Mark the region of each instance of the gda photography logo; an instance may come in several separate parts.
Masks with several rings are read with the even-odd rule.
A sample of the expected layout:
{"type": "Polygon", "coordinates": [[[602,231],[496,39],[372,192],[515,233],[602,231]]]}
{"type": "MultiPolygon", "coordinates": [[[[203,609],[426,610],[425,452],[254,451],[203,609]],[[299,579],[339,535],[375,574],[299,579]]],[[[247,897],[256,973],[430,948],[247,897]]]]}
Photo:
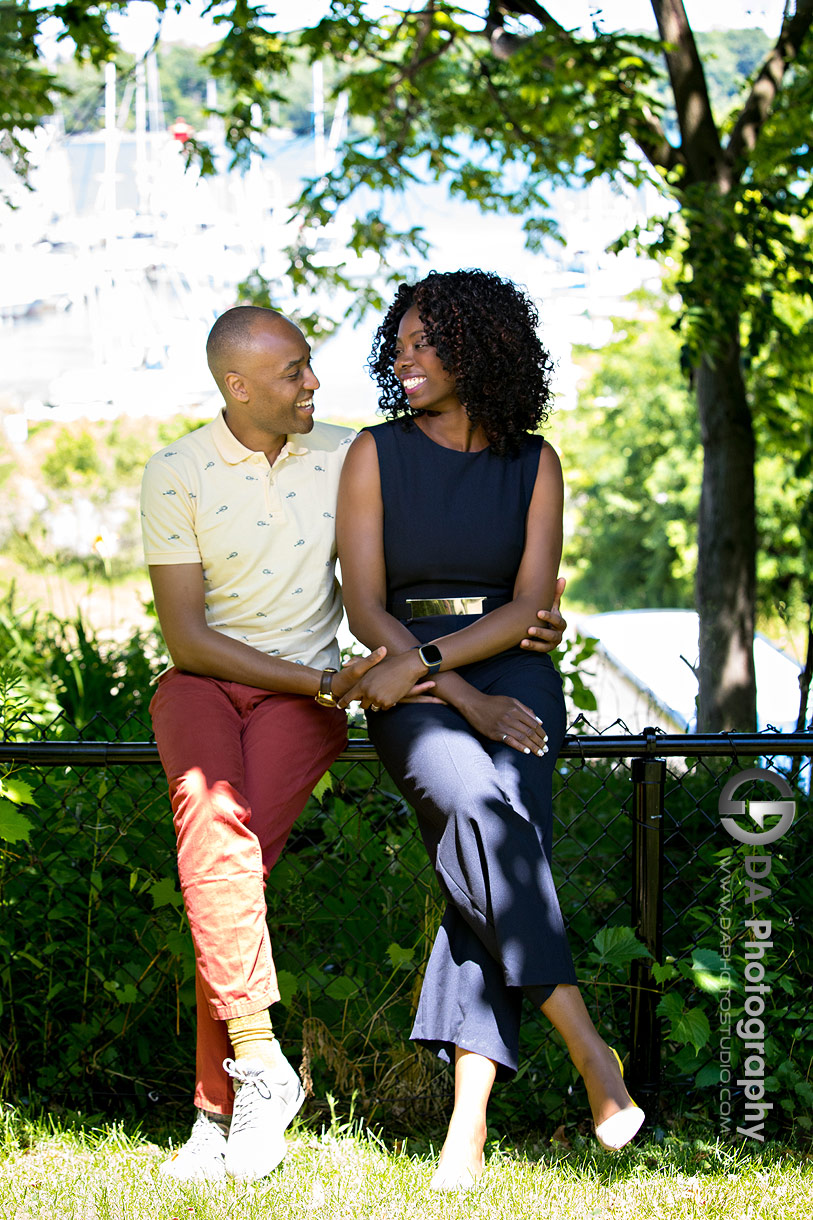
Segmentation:
{"type": "Polygon", "coordinates": [[[792,790],[784,777],[769,769],[752,768],[738,773],[727,782],[720,795],[718,807],[723,827],[734,839],[743,844],[758,846],[763,846],[773,843],[785,834],[793,823],[795,812],[795,803],[792,790]],[[734,800],[736,792],[754,781],[768,782],[784,799],[779,800],[734,800]],[[760,828],[759,832],[745,830],[736,819],[749,818],[760,828]],[[768,827],[765,826],[766,818],[770,819],[768,827]],[[772,818],[779,818],[775,823],[772,818]]]}

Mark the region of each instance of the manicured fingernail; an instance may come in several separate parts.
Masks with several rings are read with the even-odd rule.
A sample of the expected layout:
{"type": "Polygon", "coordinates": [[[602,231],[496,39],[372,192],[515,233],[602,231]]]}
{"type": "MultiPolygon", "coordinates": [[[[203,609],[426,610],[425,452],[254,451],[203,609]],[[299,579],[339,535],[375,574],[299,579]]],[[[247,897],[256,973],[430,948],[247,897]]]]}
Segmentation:
{"type": "Polygon", "coordinates": [[[548,747],[549,746],[545,745],[542,751],[542,753],[543,755],[548,753],[548,747]]]}
{"type": "Polygon", "coordinates": [[[541,725],[542,723],[541,719],[539,717],[535,717],[536,723],[541,725]]]}
{"type": "Polygon", "coordinates": [[[544,756],[547,751],[547,748],[537,749],[537,755],[541,757],[544,756]]]}
{"type": "Polygon", "coordinates": [[[528,754],[531,752],[529,747],[525,747],[523,752],[526,754],[528,754]]]}

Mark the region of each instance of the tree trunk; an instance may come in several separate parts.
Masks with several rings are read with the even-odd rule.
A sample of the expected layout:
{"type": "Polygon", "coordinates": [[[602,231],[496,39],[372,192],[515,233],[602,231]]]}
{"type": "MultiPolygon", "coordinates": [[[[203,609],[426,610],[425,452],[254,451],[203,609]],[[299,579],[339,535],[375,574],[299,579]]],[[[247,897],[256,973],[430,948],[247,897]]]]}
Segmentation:
{"type": "Polygon", "coordinates": [[[807,727],[807,709],[811,685],[813,678],[813,602],[808,608],[808,629],[805,665],[802,673],[799,678],[800,690],[800,704],[796,727],[796,732],[805,732],[807,727]]]}
{"type": "Polygon", "coordinates": [[[756,687],[753,654],[753,639],[755,627],[756,531],[754,467],[755,449],[752,422],[739,362],[740,353],[738,339],[726,339],[712,361],[705,357],[697,371],[696,391],[704,454],[703,478],[699,513],[696,600],[700,620],[698,732],[754,731],[756,727],[756,687]]]}

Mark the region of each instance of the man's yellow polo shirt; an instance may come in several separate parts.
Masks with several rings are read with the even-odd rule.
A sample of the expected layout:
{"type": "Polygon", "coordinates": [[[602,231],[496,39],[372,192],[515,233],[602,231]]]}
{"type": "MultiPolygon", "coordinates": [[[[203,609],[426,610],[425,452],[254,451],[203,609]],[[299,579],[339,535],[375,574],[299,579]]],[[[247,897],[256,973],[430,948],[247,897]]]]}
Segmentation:
{"type": "Polygon", "coordinates": [[[290,436],[272,467],[262,453],[248,449],[229,431],[222,413],[215,420],[164,448],[147,462],[142,484],[141,511],[145,557],[148,565],[202,563],[204,575],[206,624],[265,653],[320,668],[339,665],[339,652],[335,638],[342,611],[339,586],[335,574],[335,512],[340,471],[354,434],[350,429],[317,422],[309,434],[290,436]]]}

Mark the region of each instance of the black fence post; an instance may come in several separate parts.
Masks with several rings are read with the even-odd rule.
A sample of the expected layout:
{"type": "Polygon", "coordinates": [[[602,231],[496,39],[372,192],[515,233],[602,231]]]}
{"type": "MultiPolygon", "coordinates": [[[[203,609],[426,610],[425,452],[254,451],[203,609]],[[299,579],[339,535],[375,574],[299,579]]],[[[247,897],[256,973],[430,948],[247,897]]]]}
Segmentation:
{"type": "MultiPolygon", "coordinates": [[[[662,758],[639,758],[632,759],[633,805],[633,872],[632,917],[637,936],[657,962],[662,962],[663,923],[664,797],[666,765],[662,758]]],[[[656,1011],[659,995],[651,970],[651,958],[633,960],[631,975],[631,1058],[629,1076],[630,1092],[652,1118],[658,1110],[661,1079],[661,1026],[656,1011]]]]}

